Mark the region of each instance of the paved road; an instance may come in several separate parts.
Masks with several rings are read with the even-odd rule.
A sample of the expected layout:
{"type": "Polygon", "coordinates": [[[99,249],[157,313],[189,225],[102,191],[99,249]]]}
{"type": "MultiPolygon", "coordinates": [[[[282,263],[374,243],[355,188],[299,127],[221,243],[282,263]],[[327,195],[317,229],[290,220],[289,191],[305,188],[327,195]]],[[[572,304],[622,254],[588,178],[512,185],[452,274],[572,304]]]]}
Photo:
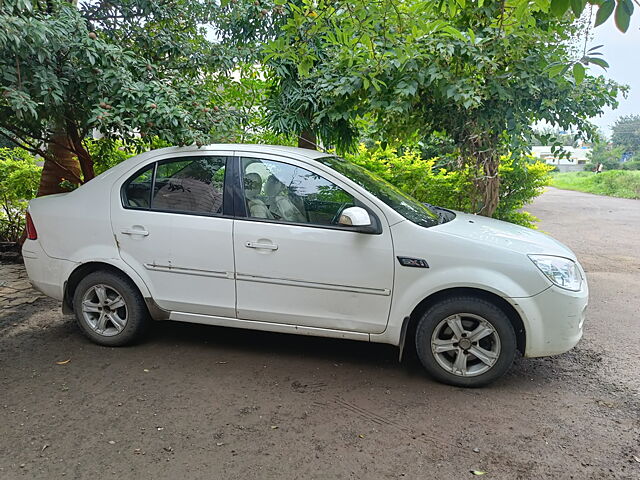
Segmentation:
{"type": "Polygon", "coordinates": [[[570,246],[577,255],[587,273],[590,289],[590,305],[584,345],[602,354],[607,374],[640,393],[640,201],[600,196],[584,193],[551,188],[527,210],[541,219],[539,228],[570,246]]]}
{"type": "Polygon", "coordinates": [[[574,248],[588,271],[592,294],[584,341],[570,353],[549,359],[519,359],[507,376],[488,389],[466,390],[439,385],[425,376],[414,358],[398,364],[396,350],[388,346],[179,324],[160,324],[145,344],[125,349],[100,348],[85,340],[70,321],[60,315],[56,302],[41,299],[0,311],[0,478],[200,478],[205,479],[376,478],[445,479],[473,478],[471,470],[487,471],[485,478],[514,479],[546,478],[561,479],[640,478],[640,419],[639,373],[640,369],[640,202],[551,190],[536,201],[530,210],[542,219],[541,228],[574,248]]]}

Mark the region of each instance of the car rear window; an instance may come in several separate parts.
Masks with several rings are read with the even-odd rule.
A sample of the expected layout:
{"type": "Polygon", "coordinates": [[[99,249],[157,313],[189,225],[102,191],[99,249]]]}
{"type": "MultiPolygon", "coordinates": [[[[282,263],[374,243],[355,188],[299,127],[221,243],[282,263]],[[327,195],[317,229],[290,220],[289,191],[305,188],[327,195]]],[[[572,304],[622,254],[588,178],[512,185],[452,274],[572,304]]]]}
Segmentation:
{"type": "Polygon", "coordinates": [[[182,213],[190,213],[210,215],[223,214],[223,204],[224,178],[227,157],[203,156],[201,157],[183,157],[176,159],[162,160],[137,173],[125,183],[123,191],[123,203],[125,207],[182,213]]]}

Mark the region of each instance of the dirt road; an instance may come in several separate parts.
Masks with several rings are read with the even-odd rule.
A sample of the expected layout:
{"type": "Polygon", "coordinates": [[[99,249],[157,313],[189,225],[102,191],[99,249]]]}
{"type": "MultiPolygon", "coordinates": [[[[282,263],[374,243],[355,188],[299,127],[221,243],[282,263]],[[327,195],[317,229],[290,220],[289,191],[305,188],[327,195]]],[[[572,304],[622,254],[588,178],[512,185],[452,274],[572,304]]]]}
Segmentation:
{"type": "Polygon", "coordinates": [[[122,349],[99,348],[83,338],[69,318],[62,317],[56,302],[44,299],[0,310],[0,478],[237,479],[392,479],[473,479],[472,470],[489,472],[483,478],[512,479],[563,479],[640,478],[640,201],[609,198],[552,189],[536,201],[529,211],[543,219],[539,227],[574,248],[588,272],[592,294],[584,339],[574,351],[549,359],[518,359],[508,375],[487,389],[467,390],[440,385],[425,376],[414,358],[399,364],[395,347],[171,323],[160,324],[144,345],[122,349]]]}

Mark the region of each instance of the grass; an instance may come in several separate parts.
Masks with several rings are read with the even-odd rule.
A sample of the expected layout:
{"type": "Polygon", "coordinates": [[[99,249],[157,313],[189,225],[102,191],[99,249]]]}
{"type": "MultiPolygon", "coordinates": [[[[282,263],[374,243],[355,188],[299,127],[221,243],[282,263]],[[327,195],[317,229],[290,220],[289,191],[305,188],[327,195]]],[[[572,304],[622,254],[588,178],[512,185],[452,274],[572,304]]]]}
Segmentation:
{"type": "Polygon", "coordinates": [[[569,190],[575,190],[588,193],[625,198],[640,199],[640,171],[611,170],[596,174],[592,172],[578,172],[556,173],[552,174],[552,180],[551,185],[557,188],[569,190]]]}

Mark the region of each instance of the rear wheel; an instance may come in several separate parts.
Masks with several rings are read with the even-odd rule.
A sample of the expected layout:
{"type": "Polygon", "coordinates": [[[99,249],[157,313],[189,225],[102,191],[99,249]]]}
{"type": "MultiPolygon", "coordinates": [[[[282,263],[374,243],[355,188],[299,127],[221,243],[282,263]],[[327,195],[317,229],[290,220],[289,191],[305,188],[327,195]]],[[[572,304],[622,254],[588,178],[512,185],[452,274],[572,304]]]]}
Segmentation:
{"type": "Polygon", "coordinates": [[[485,385],[497,379],[507,371],[513,362],[517,346],[515,333],[512,325],[505,313],[495,305],[483,299],[472,297],[457,297],[447,299],[434,305],[425,312],[418,324],[415,337],[418,356],[428,373],[438,380],[452,385],[468,387],[477,387],[485,385]]]}
{"type": "Polygon", "coordinates": [[[149,318],[145,303],[135,285],[124,275],[106,271],[97,271],[89,274],[79,282],[75,290],[73,302],[75,315],[79,326],[85,335],[96,343],[108,346],[123,346],[134,342],[142,336],[149,322],[149,318]]]}

